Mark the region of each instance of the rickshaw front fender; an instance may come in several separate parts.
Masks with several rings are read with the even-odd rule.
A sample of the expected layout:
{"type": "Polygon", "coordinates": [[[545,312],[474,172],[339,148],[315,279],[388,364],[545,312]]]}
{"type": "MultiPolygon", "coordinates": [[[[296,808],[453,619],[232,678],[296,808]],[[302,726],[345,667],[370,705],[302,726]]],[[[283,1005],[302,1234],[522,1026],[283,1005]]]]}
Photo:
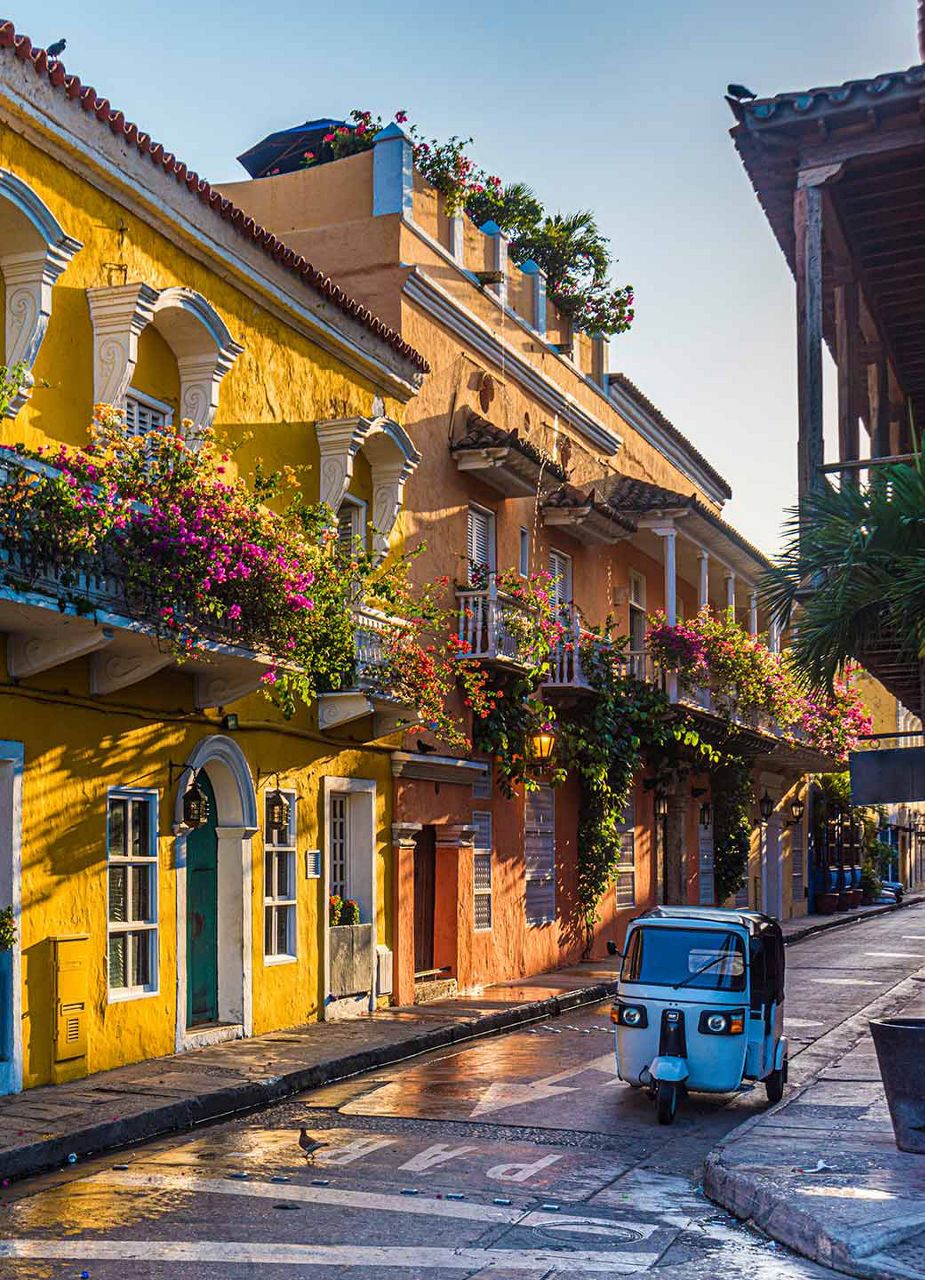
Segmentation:
{"type": "Polygon", "coordinates": [[[681,1083],[688,1078],[689,1072],[686,1059],[672,1056],[656,1056],[650,1065],[649,1071],[652,1079],[675,1083],[681,1083]]]}
{"type": "Polygon", "coordinates": [[[785,1060],[788,1056],[788,1050],[789,1046],[787,1037],[782,1036],[778,1042],[775,1055],[774,1068],[776,1070],[781,1069],[785,1060]]]}

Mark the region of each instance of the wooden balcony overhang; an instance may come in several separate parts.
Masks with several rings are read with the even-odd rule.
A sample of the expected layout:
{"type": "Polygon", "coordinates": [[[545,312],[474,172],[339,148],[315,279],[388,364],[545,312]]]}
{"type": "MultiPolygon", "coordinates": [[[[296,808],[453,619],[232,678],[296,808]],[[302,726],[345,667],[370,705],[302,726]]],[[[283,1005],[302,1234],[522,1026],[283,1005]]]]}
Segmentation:
{"type": "Polygon", "coordinates": [[[545,526],[567,531],[579,541],[593,545],[613,544],[635,533],[638,525],[630,516],[620,513],[608,503],[598,497],[594,488],[584,492],[567,483],[546,495],[542,504],[542,518],[545,526]]]}
{"type": "Polygon", "coordinates": [[[470,409],[464,434],[449,446],[460,472],[474,476],[506,497],[533,496],[540,490],[544,481],[564,483],[566,476],[561,466],[531,443],[521,437],[517,428],[506,432],[470,409]]]}
{"type": "Polygon", "coordinates": [[[487,762],[466,760],[461,758],[415,752],[395,751],[391,757],[392,775],[397,778],[419,780],[468,786],[488,776],[489,767],[487,762]]]}

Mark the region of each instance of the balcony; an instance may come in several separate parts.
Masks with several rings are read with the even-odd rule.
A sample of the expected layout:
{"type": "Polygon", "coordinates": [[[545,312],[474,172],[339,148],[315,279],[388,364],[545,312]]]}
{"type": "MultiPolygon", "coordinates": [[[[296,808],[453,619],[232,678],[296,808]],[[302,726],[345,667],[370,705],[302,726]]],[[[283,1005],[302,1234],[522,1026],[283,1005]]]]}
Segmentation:
{"type": "Polygon", "coordinates": [[[524,610],[512,599],[499,591],[495,577],[492,573],[485,588],[466,588],[457,590],[458,610],[458,637],[460,648],[460,658],[474,658],[489,664],[512,668],[526,666],[519,654],[517,618],[524,616],[524,610]]]}
{"type": "MultiPolygon", "coordinates": [[[[1,548],[0,553],[0,631],[7,634],[7,663],[10,677],[19,682],[85,657],[89,658],[89,689],[92,696],[104,696],[124,690],[164,669],[173,668],[193,677],[193,700],[197,710],[225,706],[258,689],[266,672],[275,665],[270,657],[232,643],[206,618],[197,621],[199,636],[188,657],[182,660],[158,641],[155,623],[146,621],[128,598],[126,583],[115,562],[108,563],[105,556],[89,557],[81,568],[16,548],[1,548]]],[[[35,474],[55,474],[51,468],[4,450],[0,455],[0,485],[11,485],[35,474]]]]}
{"type": "Polygon", "coordinates": [[[354,607],[354,658],[352,678],[348,688],[319,694],[318,701],[319,730],[327,731],[368,716],[374,719],[374,737],[382,737],[417,723],[420,718],[415,708],[389,694],[384,667],[387,639],[401,623],[380,611],[364,605],[354,607]]]}

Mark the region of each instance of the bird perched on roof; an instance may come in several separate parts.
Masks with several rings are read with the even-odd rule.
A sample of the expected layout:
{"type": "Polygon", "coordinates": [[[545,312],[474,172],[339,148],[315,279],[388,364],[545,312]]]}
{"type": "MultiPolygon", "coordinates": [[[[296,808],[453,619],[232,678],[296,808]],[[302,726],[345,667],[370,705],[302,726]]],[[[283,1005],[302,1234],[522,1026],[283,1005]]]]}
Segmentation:
{"type": "Polygon", "coordinates": [[[739,101],[746,101],[755,99],[758,96],[752,91],[743,85],[737,84],[728,84],[726,91],[727,96],[739,101]]]}
{"type": "Polygon", "coordinates": [[[49,57],[55,58],[59,58],[64,51],[67,43],[65,38],[62,38],[47,47],[46,52],[49,57]]]}
{"type": "Polygon", "coordinates": [[[306,1159],[313,1162],[318,1151],[328,1146],[328,1143],[311,1138],[308,1133],[306,1128],[302,1127],[300,1133],[299,1140],[299,1145],[305,1155],[306,1159]]]}
{"type": "Polygon", "coordinates": [[[434,752],[436,748],[433,745],[426,742],[419,738],[416,743],[417,752],[424,754],[429,754],[434,752]]]}

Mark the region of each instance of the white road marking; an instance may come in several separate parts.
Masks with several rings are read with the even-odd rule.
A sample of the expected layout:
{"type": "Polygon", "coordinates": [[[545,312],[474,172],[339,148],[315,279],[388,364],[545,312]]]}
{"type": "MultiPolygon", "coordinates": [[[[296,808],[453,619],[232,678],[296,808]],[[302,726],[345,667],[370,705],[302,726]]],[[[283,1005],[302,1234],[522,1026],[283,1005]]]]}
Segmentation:
{"type": "Polygon", "coordinates": [[[586,1063],[568,1068],[560,1072],[538,1080],[523,1082],[504,1082],[491,1084],[469,1114],[470,1118],[529,1103],[534,1103],[567,1092],[577,1091],[576,1086],[567,1086],[560,1083],[591,1070],[604,1072],[612,1078],[615,1074],[615,1058],[613,1053],[607,1053],[586,1063]]]}
{"type": "MultiPolygon", "coordinates": [[[[466,1221],[544,1228],[551,1227],[580,1231],[596,1228],[607,1228],[618,1234],[624,1230],[619,1223],[599,1217],[528,1210],[523,1207],[487,1205],[482,1203],[441,1200],[317,1186],[304,1186],[252,1181],[232,1181],[195,1175],[140,1172],[107,1171],[90,1177],[84,1181],[142,1190],[168,1190],[288,1201],[313,1205],[323,1204],[341,1207],[431,1216],[466,1221]]],[[[657,1224],[637,1223],[633,1221],[632,1232],[647,1238],[659,1229],[657,1224]]]]}
{"type": "Polygon", "coordinates": [[[821,1021],[796,1018],[792,1018],[785,1014],[784,1019],[785,1028],[800,1028],[821,1026],[825,1024],[821,1021]]]}
{"type": "Polygon", "coordinates": [[[404,1245],[391,1247],[211,1241],[105,1240],[88,1238],[63,1240],[19,1239],[0,1241],[0,1258],[157,1262],[171,1263],[239,1263],[266,1266],[275,1265],[410,1269],[494,1272],[499,1271],[543,1274],[567,1264],[569,1270],[606,1274],[635,1274],[647,1270],[658,1261],[659,1253],[630,1253],[581,1251],[411,1247],[404,1245]]]}
{"type": "Polygon", "coordinates": [[[883,985],[880,981],[849,978],[813,978],[809,980],[818,984],[832,985],[857,986],[879,986],[883,985]]]}
{"type": "Polygon", "coordinates": [[[925,941],[925,935],[902,935],[901,938],[903,940],[908,940],[925,941]]]}
{"type": "Polygon", "coordinates": [[[925,955],[919,952],[914,953],[908,952],[878,951],[869,951],[864,953],[865,956],[880,958],[902,958],[925,959],[925,955]]]}

